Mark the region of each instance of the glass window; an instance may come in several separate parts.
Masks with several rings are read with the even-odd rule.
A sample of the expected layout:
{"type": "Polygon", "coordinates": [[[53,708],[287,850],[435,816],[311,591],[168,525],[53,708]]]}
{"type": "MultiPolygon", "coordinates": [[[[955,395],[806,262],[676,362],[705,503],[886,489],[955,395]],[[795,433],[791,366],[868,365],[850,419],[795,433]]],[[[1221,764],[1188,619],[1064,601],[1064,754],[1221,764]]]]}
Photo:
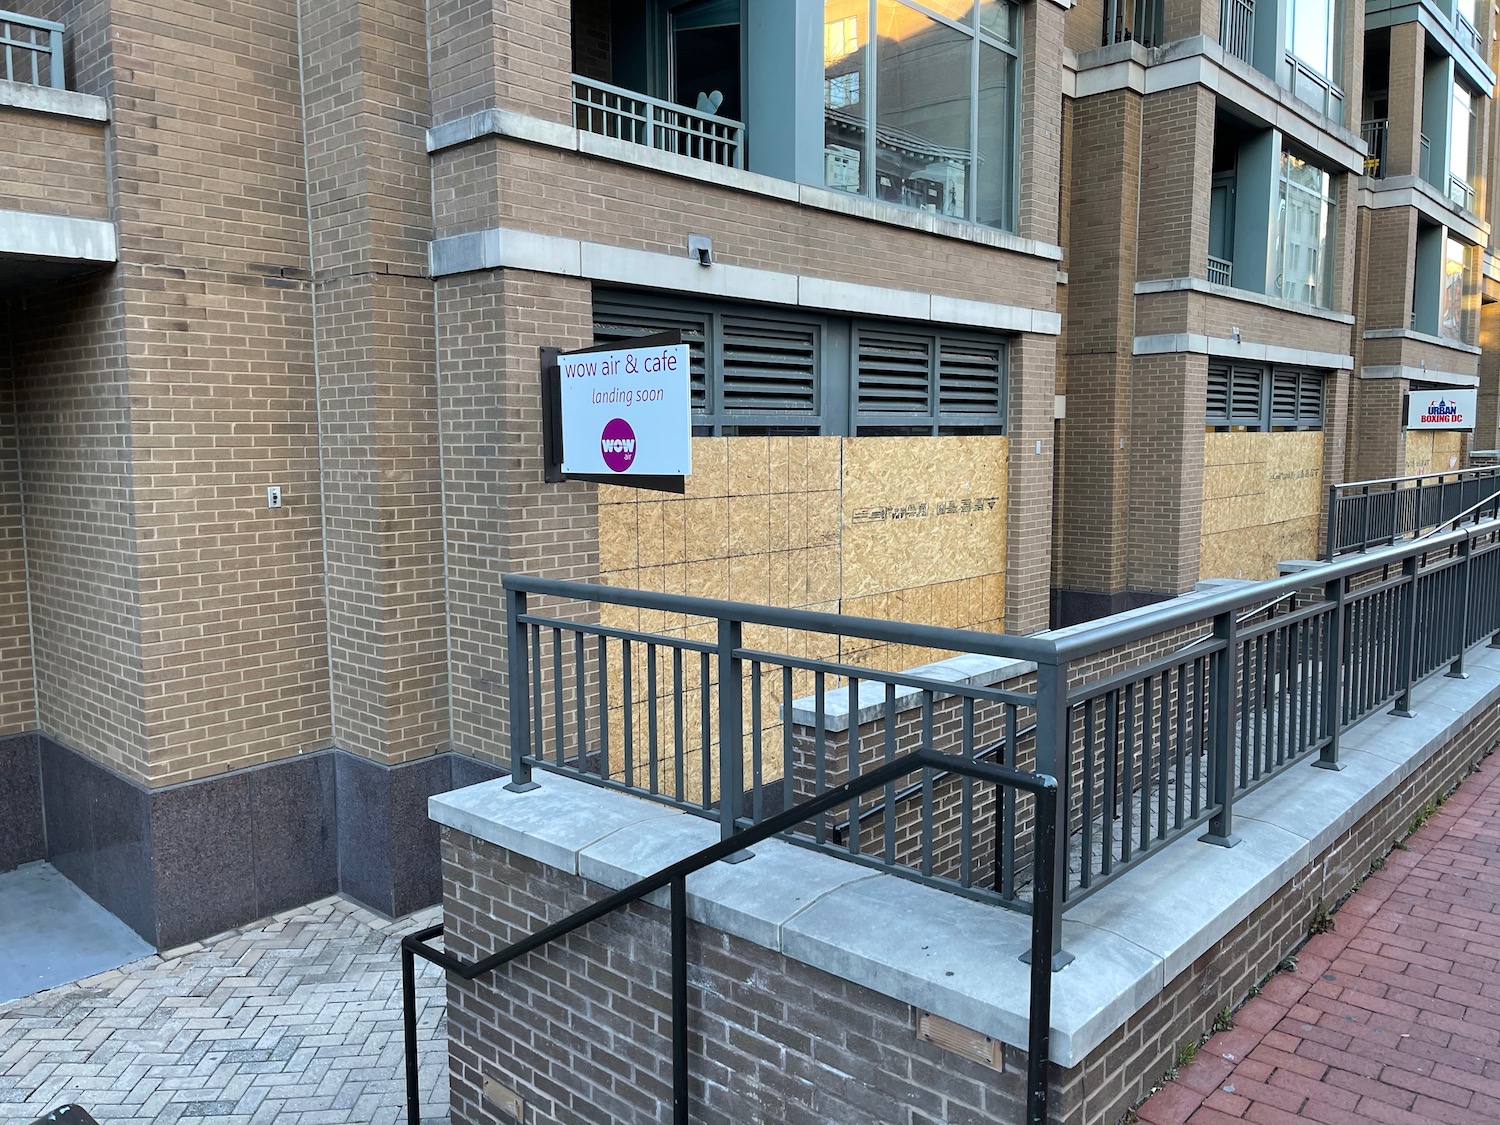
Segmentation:
{"type": "Polygon", "coordinates": [[[1017,9],[1007,0],[926,0],[921,7],[903,0],[825,0],[825,184],[829,187],[951,217],[1007,228],[1014,223],[1017,9]]]}
{"type": "Polygon", "coordinates": [[[1464,341],[1464,245],[1449,236],[1445,241],[1444,269],[1440,299],[1439,335],[1458,341],[1464,341]]]}
{"type": "Polygon", "coordinates": [[[1340,26],[1335,0],[1292,0],[1288,21],[1288,50],[1320,75],[1332,81],[1338,81],[1336,67],[1340,26]]]}
{"type": "Polygon", "coordinates": [[[1449,172],[1466,186],[1472,183],[1472,172],[1471,155],[1474,149],[1476,117],[1473,107],[1473,97],[1465,87],[1455,81],[1453,89],[1453,103],[1449,152],[1449,172]]]}
{"type": "Polygon", "coordinates": [[[1282,152],[1280,167],[1280,184],[1277,218],[1273,228],[1271,254],[1275,273],[1272,295],[1307,304],[1328,306],[1330,295],[1334,205],[1329,174],[1291,154],[1282,152]]]}

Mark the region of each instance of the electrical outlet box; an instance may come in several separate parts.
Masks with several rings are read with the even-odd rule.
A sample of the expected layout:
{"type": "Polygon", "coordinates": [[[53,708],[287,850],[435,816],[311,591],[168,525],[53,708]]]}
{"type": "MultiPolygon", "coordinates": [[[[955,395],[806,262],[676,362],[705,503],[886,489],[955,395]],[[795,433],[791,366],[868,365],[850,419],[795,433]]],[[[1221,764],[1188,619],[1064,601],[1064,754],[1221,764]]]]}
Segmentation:
{"type": "Polygon", "coordinates": [[[273,509],[278,509],[282,507],[282,492],[280,486],[271,485],[267,487],[266,494],[266,499],[268,508],[273,509]]]}

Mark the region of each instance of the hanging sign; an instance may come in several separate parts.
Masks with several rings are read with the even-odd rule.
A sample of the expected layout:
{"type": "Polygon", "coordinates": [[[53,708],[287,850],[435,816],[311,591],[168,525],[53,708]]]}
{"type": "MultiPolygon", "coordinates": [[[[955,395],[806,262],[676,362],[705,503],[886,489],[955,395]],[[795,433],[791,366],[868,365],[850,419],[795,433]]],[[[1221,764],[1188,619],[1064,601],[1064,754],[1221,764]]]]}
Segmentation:
{"type": "Polygon", "coordinates": [[[1408,398],[1407,428],[1414,430],[1474,430],[1477,407],[1477,390],[1441,388],[1432,390],[1410,391],[1408,398]]]}
{"type": "Polygon", "coordinates": [[[563,474],[611,477],[654,476],[688,476],[691,468],[690,362],[688,345],[654,336],[651,342],[624,348],[612,346],[557,356],[563,474]]]}

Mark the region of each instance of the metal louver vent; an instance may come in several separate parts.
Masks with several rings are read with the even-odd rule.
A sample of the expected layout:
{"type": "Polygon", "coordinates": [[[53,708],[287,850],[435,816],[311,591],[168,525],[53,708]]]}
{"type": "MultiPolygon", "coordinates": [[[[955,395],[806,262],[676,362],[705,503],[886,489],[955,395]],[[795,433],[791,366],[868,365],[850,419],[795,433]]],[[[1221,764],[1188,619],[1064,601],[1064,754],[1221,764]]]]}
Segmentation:
{"type": "Polygon", "coordinates": [[[998,421],[1001,415],[1003,353],[1000,346],[973,342],[945,339],[941,342],[939,357],[939,413],[943,416],[962,416],[968,419],[981,416],[998,421]]]}
{"type": "Polygon", "coordinates": [[[1271,396],[1271,421],[1273,425],[1292,426],[1298,423],[1299,389],[1299,373],[1295,371],[1275,371],[1272,377],[1271,396]]]}
{"type": "Polygon", "coordinates": [[[629,305],[597,301],[594,310],[594,338],[596,344],[617,343],[672,330],[680,330],[683,342],[689,346],[691,408],[696,414],[706,411],[707,362],[706,355],[707,315],[684,311],[640,309],[629,305]]]}
{"type": "Polygon", "coordinates": [[[860,332],[858,343],[857,409],[860,414],[896,414],[925,417],[931,417],[932,337],[860,332]]]}
{"type": "Polygon", "coordinates": [[[1315,372],[1304,372],[1299,383],[1298,404],[1299,424],[1306,426],[1321,426],[1323,422],[1324,378],[1315,372]]]}
{"type": "Polygon", "coordinates": [[[818,332],[812,325],[773,323],[725,315],[722,322],[723,397],[719,409],[728,415],[758,413],[815,414],[818,332]]]}
{"type": "Polygon", "coordinates": [[[1229,418],[1230,396],[1230,367],[1226,364],[1215,364],[1211,363],[1208,370],[1206,409],[1206,417],[1208,424],[1227,424],[1229,418]]]}
{"type": "Polygon", "coordinates": [[[1255,367],[1234,366],[1231,371],[1231,385],[1230,420],[1232,424],[1254,426],[1262,424],[1261,414],[1263,370],[1255,367]]]}

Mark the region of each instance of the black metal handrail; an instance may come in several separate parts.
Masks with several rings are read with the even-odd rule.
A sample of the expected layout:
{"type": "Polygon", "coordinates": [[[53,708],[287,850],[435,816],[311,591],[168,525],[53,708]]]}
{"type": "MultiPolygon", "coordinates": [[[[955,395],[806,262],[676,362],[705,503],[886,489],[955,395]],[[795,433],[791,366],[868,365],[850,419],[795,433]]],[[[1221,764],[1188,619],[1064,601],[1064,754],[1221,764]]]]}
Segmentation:
{"type": "Polygon", "coordinates": [[[1465,516],[1478,514],[1486,502],[1500,496],[1500,465],[1451,472],[1353,482],[1329,486],[1324,558],[1329,560],[1346,553],[1364,551],[1414,537],[1427,530],[1449,526],[1465,516]]]}
{"type": "Polygon", "coordinates": [[[1026,958],[1030,966],[1026,1125],[1046,1125],[1050,1047],[1051,972],[1066,960],[1054,957],[1055,891],[1058,784],[1048,775],[946,755],[922,747],[715,843],[481,960],[469,963],[427,944],[442,935],[441,923],[407,935],[401,941],[408,1125],[421,1125],[416,1028],[415,957],[420,957],[469,982],[478,979],[582,927],[665,888],[670,888],[673,1124],[689,1125],[686,928],[687,924],[686,877],[702,869],[916,771],[939,770],[1035,794],[1036,811],[1032,895],[1032,942],[1026,958]]]}

